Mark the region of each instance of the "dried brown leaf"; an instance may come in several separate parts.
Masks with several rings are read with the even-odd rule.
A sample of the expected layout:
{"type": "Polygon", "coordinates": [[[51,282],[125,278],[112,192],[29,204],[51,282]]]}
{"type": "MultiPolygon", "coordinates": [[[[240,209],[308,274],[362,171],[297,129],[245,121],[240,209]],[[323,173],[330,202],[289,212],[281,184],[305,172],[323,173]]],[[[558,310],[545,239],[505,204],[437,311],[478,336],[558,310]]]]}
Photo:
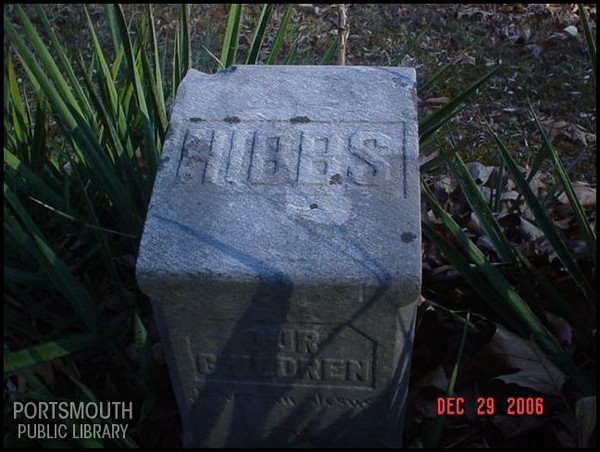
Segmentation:
{"type": "Polygon", "coordinates": [[[475,213],[471,212],[467,226],[468,230],[473,234],[478,236],[482,234],[482,230],[479,218],[475,213]]]}
{"type": "Polygon", "coordinates": [[[434,387],[442,391],[446,391],[448,384],[448,378],[446,374],[442,365],[438,365],[429,372],[419,379],[416,383],[415,387],[419,389],[426,387],[434,387]]]}
{"type": "Polygon", "coordinates": [[[585,241],[576,239],[572,239],[566,238],[566,243],[570,251],[575,255],[578,260],[583,261],[591,261],[592,257],[590,251],[590,250],[585,241]]]}
{"type": "Polygon", "coordinates": [[[431,105],[440,105],[448,103],[451,99],[448,97],[443,96],[441,97],[432,97],[421,101],[421,103],[431,105]]]}
{"type": "MultiPolygon", "coordinates": [[[[596,189],[583,182],[574,181],[572,185],[577,198],[583,207],[596,207],[596,189]]],[[[558,201],[564,204],[568,204],[569,203],[567,195],[563,192],[558,198],[558,201]]]]}
{"type": "Polygon", "coordinates": [[[410,403],[413,415],[421,419],[431,419],[436,417],[437,407],[436,398],[431,395],[436,394],[442,395],[446,390],[448,383],[448,379],[442,366],[438,365],[430,371],[417,380],[411,389],[411,393],[412,399],[410,403]]]}
{"type": "Polygon", "coordinates": [[[490,11],[485,11],[476,7],[472,7],[468,6],[470,7],[465,7],[460,9],[457,13],[456,18],[460,19],[464,17],[470,18],[476,15],[481,15],[484,20],[487,16],[492,16],[495,14],[490,11]]]}
{"type": "Polygon", "coordinates": [[[578,31],[576,27],[572,25],[570,25],[563,29],[563,32],[571,36],[572,37],[577,37],[578,35],[578,31]]]}
{"type": "Polygon", "coordinates": [[[555,142],[557,138],[562,137],[566,138],[574,142],[578,142],[586,146],[588,143],[585,129],[577,124],[561,120],[557,120],[550,118],[548,118],[540,122],[542,126],[549,137],[551,142],[555,142]]]}
{"type": "Polygon", "coordinates": [[[423,165],[428,162],[436,158],[439,154],[439,150],[435,150],[427,154],[420,154],[418,164],[419,162],[419,166],[423,165]]]}
{"type": "Polygon", "coordinates": [[[490,239],[487,235],[482,235],[478,237],[477,238],[475,242],[475,243],[478,248],[487,255],[492,254],[490,253],[495,253],[496,251],[490,239]]]}
{"type": "Polygon", "coordinates": [[[561,396],[561,389],[567,377],[549,360],[534,341],[524,339],[498,324],[496,332],[490,341],[485,345],[480,354],[479,363],[485,365],[501,374],[493,379],[500,380],[507,384],[513,384],[532,389],[542,394],[561,396]],[[518,371],[511,373],[506,373],[514,370],[518,371]]]}
{"type": "Polygon", "coordinates": [[[553,184],[554,180],[550,174],[541,172],[537,172],[533,177],[529,183],[529,185],[535,195],[539,198],[544,197],[547,192],[549,187],[553,184]]]}
{"type": "Polygon", "coordinates": [[[488,181],[494,170],[494,166],[487,166],[482,164],[478,162],[467,162],[466,166],[471,176],[477,185],[485,185],[488,181]]]}
{"type": "Polygon", "coordinates": [[[145,165],[144,162],[142,154],[140,148],[138,147],[135,152],[136,162],[139,168],[144,168],[145,165]]]}
{"type": "Polygon", "coordinates": [[[542,230],[524,218],[520,217],[519,230],[524,236],[528,241],[533,241],[543,238],[544,234],[542,230]]]}
{"type": "Polygon", "coordinates": [[[471,65],[475,66],[476,64],[476,58],[472,56],[466,54],[462,54],[458,59],[458,63],[471,65]]]}
{"type": "Polygon", "coordinates": [[[546,318],[548,322],[550,329],[554,335],[558,340],[566,349],[570,349],[573,344],[573,329],[571,325],[565,319],[554,314],[550,312],[545,312],[546,318]]]}
{"type": "Polygon", "coordinates": [[[559,229],[563,230],[567,231],[566,230],[570,229],[573,224],[573,216],[570,215],[560,219],[553,219],[553,225],[559,229]]]}
{"type": "Polygon", "coordinates": [[[559,221],[571,217],[573,213],[570,204],[564,204],[558,203],[550,207],[549,211],[551,218],[555,221],[559,221]]]}
{"type": "Polygon", "coordinates": [[[547,418],[536,416],[517,416],[495,415],[492,420],[495,426],[499,428],[503,434],[504,438],[509,439],[523,433],[536,428],[549,421],[547,418]]]}
{"type": "Polygon", "coordinates": [[[443,176],[435,181],[433,185],[433,190],[437,198],[439,199],[441,195],[447,195],[443,199],[444,199],[455,191],[457,187],[457,182],[453,179],[448,176],[443,176]]]}

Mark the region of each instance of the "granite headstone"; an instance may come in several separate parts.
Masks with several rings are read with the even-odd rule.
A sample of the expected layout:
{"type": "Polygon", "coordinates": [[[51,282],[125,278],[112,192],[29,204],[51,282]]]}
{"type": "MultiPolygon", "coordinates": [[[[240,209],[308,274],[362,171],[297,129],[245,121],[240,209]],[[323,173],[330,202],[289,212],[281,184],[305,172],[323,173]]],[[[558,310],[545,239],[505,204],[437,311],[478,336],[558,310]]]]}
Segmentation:
{"type": "Polygon", "coordinates": [[[401,445],[416,307],[421,284],[420,209],[415,73],[411,68],[330,66],[233,66],[212,76],[190,69],[178,90],[148,212],[137,265],[138,284],[151,299],[182,418],[184,445],[211,447],[259,447],[305,445],[329,447],[376,447],[401,445]]]}

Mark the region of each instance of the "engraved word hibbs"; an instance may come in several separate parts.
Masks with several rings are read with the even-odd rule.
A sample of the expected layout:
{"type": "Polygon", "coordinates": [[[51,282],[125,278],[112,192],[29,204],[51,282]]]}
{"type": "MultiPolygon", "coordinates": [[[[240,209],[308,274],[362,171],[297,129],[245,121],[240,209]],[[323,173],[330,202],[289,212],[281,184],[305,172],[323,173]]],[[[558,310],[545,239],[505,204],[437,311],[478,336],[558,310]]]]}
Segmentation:
{"type": "Polygon", "coordinates": [[[187,130],[177,170],[178,178],[182,181],[189,181],[196,177],[204,184],[224,185],[228,183],[241,183],[277,185],[338,184],[345,178],[351,183],[359,185],[377,185],[391,179],[399,180],[403,166],[391,166],[385,158],[393,154],[401,154],[403,147],[403,123],[399,123],[392,136],[381,132],[361,131],[359,124],[344,127],[350,129],[346,135],[339,132],[326,135],[319,131],[318,125],[300,126],[291,118],[288,124],[268,124],[269,131],[238,127],[221,124],[191,125],[187,130]],[[283,129],[279,134],[276,129],[283,129]]]}
{"type": "Polygon", "coordinates": [[[376,67],[235,66],[211,76],[191,69],[179,86],[149,208],[137,264],[137,277],[141,288],[150,296],[182,419],[184,445],[202,447],[284,447],[310,444],[319,447],[375,447],[401,445],[416,306],[421,283],[420,214],[415,77],[413,69],[376,67]]]}

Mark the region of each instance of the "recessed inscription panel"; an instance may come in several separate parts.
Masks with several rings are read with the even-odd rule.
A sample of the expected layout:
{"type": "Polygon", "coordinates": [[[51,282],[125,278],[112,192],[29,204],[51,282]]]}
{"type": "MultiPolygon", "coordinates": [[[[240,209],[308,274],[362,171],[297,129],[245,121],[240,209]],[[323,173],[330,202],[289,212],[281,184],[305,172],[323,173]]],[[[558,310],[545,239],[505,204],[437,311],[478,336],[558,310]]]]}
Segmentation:
{"type": "MultiPolygon", "coordinates": [[[[239,391],[237,392],[213,390],[215,391],[195,391],[195,395],[198,399],[208,401],[212,403],[219,403],[232,404],[237,401],[252,402],[260,404],[271,405],[281,408],[292,408],[300,405],[299,397],[295,395],[261,394],[239,391]]],[[[361,397],[351,397],[340,395],[329,395],[323,391],[315,391],[312,396],[308,397],[306,404],[310,409],[339,409],[343,410],[367,408],[373,404],[375,397],[366,394],[361,397]]]]}
{"type": "Polygon", "coordinates": [[[392,182],[402,181],[404,160],[404,121],[377,127],[351,123],[340,124],[333,133],[330,126],[325,128],[322,124],[297,124],[292,126],[288,123],[251,121],[231,125],[225,122],[207,121],[199,123],[190,122],[186,131],[176,173],[178,180],[184,183],[196,178],[200,183],[224,186],[231,184],[306,186],[334,186],[338,185],[377,186],[392,182]]]}
{"type": "Polygon", "coordinates": [[[352,327],[335,327],[331,325],[318,325],[296,324],[236,326],[234,322],[224,321],[211,321],[199,326],[198,333],[187,339],[189,354],[197,381],[218,382],[233,382],[251,385],[343,386],[354,387],[374,387],[375,342],[352,327]],[[212,344],[204,347],[200,344],[212,344]]]}

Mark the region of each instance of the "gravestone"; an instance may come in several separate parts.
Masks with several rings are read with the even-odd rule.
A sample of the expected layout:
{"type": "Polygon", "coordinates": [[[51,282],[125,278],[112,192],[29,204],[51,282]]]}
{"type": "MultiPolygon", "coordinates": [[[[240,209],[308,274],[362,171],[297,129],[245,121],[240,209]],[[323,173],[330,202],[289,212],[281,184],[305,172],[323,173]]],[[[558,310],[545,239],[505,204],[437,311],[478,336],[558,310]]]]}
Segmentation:
{"type": "Polygon", "coordinates": [[[183,423],[184,446],[243,447],[310,445],[328,447],[376,447],[401,445],[416,306],[421,282],[420,211],[415,76],[414,69],[377,67],[235,66],[211,76],[191,69],[179,87],[146,221],[137,266],[139,286],[151,297],[183,423]]]}

